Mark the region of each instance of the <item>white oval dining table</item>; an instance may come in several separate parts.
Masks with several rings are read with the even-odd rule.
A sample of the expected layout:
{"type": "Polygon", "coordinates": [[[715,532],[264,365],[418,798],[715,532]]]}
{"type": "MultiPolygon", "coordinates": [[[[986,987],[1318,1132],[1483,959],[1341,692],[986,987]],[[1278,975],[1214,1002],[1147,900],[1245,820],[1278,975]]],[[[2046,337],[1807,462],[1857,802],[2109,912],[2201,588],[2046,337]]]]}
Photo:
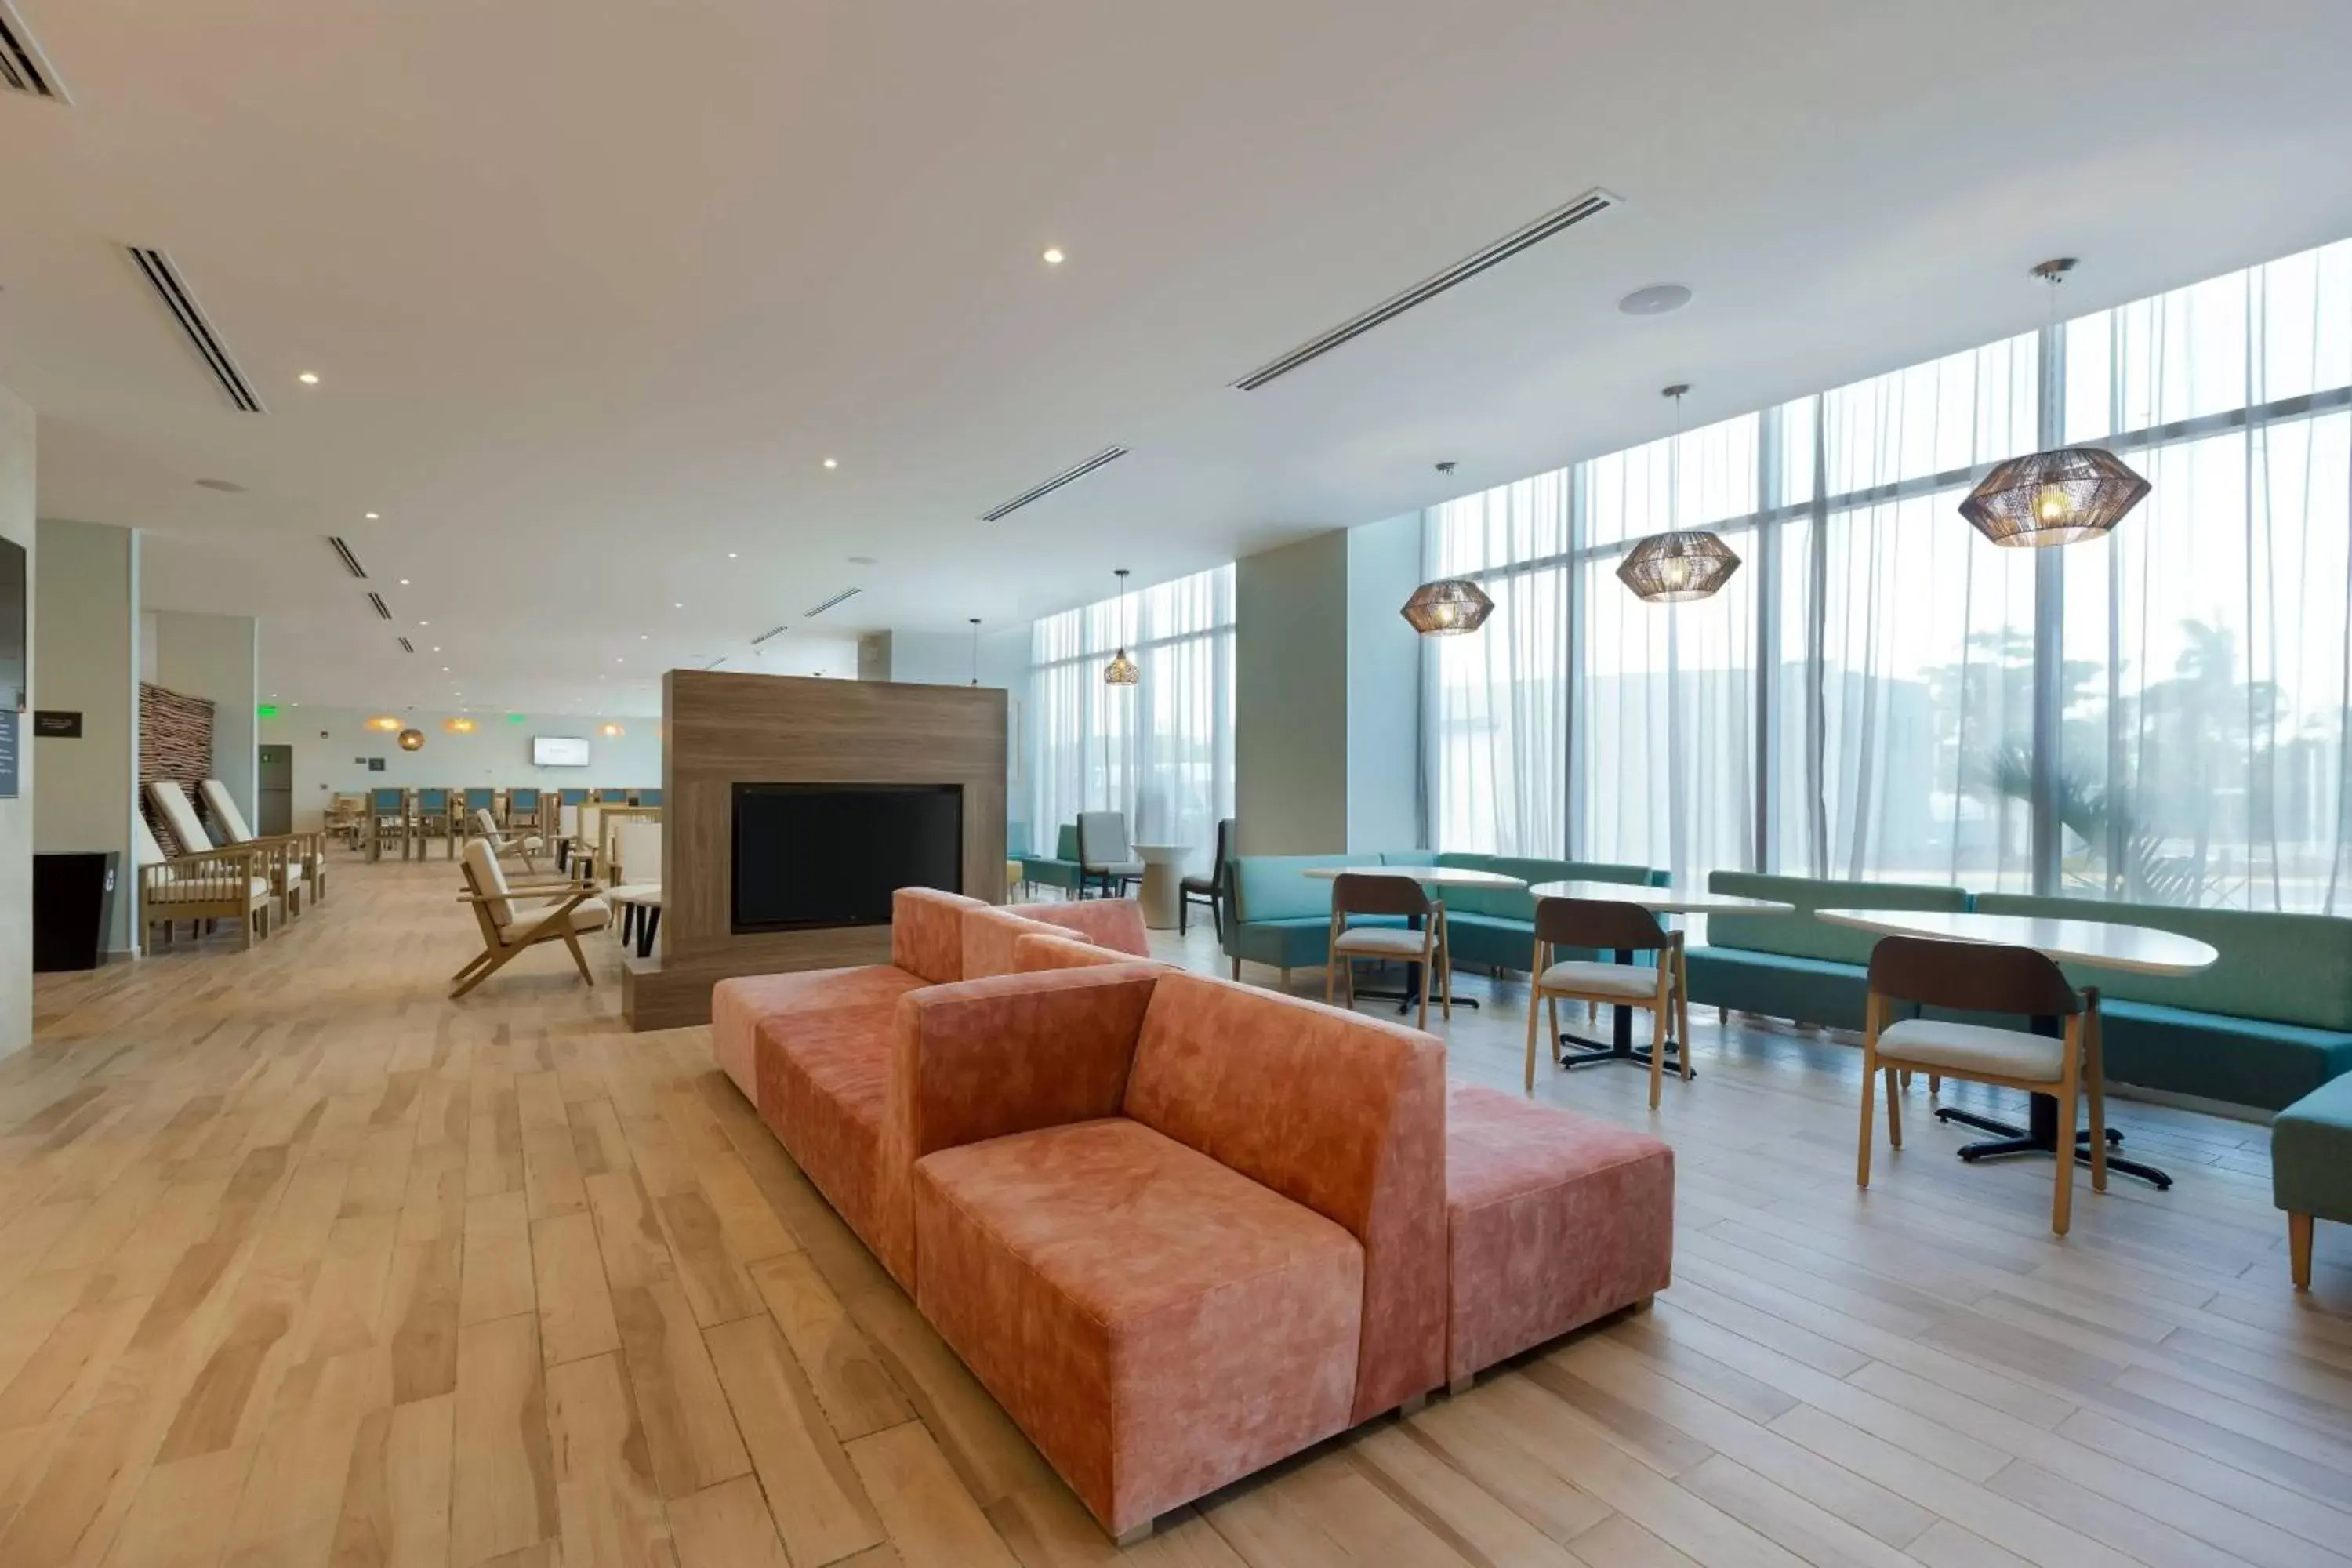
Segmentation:
{"type": "MultiPolygon", "coordinates": [[[[1881,934],[2029,948],[2062,963],[2145,974],[2180,975],[2200,972],[2219,961],[2219,952],[2209,943],[2176,933],[2126,923],[1968,912],[1822,908],[1814,912],[1823,922],[1881,934]]],[[[2031,1095],[2029,1125],[2023,1128],[1956,1108],[1938,1107],[1937,1118],[1995,1134],[1991,1140],[1963,1146],[1958,1154],[1966,1162],[2018,1153],[2057,1153],[2059,1140],[2057,1102],[2052,1095],[2031,1095]]],[[[2168,1188],[2173,1179],[2159,1168],[2110,1155],[2106,1168],[2168,1188]]],[[[2035,1032],[2056,1036],[2060,1020],[2036,1017],[2035,1032]]],[[[2088,1160],[2082,1131],[2076,1130],[2076,1158],[2088,1160]]],[[[2110,1127],[2106,1138],[2111,1145],[2122,1143],[2123,1135],[2110,1127]]]]}

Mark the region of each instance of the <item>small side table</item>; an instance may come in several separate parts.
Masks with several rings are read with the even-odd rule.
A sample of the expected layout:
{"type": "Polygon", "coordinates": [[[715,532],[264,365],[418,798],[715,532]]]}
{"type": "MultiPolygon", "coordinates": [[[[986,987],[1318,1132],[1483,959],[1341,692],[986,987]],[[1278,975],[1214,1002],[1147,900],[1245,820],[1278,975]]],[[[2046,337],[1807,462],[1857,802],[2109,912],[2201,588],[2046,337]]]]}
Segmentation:
{"type": "Polygon", "coordinates": [[[1135,844],[1129,847],[1145,868],[1140,894],[1140,905],[1147,927],[1155,930],[1176,929],[1180,917],[1179,904],[1182,859],[1189,850],[1187,846],[1135,844]]]}

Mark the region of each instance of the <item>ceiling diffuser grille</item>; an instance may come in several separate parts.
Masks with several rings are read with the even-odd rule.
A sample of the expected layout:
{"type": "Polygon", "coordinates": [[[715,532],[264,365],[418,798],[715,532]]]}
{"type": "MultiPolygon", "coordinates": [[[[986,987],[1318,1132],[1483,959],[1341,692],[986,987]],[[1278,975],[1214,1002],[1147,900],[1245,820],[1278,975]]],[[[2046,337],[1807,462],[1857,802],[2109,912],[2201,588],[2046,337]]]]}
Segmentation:
{"type": "Polygon", "coordinates": [[[0,88],[60,102],[71,101],[9,0],[0,0],[0,88]]]}
{"type": "Polygon", "coordinates": [[[413,654],[416,651],[410,639],[403,637],[398,639],[404,653],[413,654]]]}
{"type": "Polygon", "coordinates": [[[364,580],[367,574],[345,540],[338,536],[328,536],[328,542],[344,566],[353,577],[364,580]]]}
{"type": "Polygon", "coordinates": [[[803,618],[814,618],[859,594],[862,590],[856,587],[850,587],[803,611],[803,618]]]}
{"type": "Polygon", "coordinates": [[[380,618],[388,621],[394,618],[393,615],[385,602],[378,593],[369,592],[368,598],[380,618]]]}
{"type": "Polygon", "coordinates": [[[1128,454],[1127,448],[1114,445],[1049,479],[982,515],[981,521],[997,521],[1128,454]]]}
{"type": "Polygon", "coordinates": [[[1619,205],[1619,198],[1595,188],[1402,292],[1282,355],[1232,384],[1242,391],[1257,389],[1552,237],[1619,205]]]}
{"type": "Polygon", "coordinates": [[[184,337],[236,408],[248,413],[267,412],[209,321],[205,319],[168,257],[160,249],[135,246],[127,247],[131,259],[180,328],[184,337]]]}
{"type": "Polygon", "coordinates": [[[788,630],[788,625],[780,625],[755,637],[751,645],[756,648],[788,630]]]}

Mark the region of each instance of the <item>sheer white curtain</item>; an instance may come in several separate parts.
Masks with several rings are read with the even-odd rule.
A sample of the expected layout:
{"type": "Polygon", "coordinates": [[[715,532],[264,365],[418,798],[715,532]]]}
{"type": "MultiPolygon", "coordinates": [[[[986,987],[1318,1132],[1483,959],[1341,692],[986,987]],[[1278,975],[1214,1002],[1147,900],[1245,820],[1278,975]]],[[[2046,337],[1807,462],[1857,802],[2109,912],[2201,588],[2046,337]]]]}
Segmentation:
{"type": "Polygon", "coordinates": [[[1937,479],[2034,448],[2037,440],[2037,340],[2028,335],[1843,387],[1818,398],[1802,423],[1820,432],[1811,462],[1822,499],[1790,525],[1783,555],[1785,599],[1804,672],[1794,686],[1803,710],[1782,716],[1780,745],[1796,752],[1780,838],[1782,870],[1851,879],[1957,882],[1979,890],[2030,891],[2033,881],[2030,787],[2035,679],[2035,552],[1993,546],[1956,512],[1971,486],[1937,479]]]}
{"type": "Polygon", "coordinates": [[[2130,900],[2337,913],[2352,902],[2347,851],[2346,725],[2352,654],[2352,241],[2072,321],[2065,331],[2067,439],[2113,441],[2153,485],[2148,498],[2108,540],[2064,552],[2066,713],[2059,778],[2060,873],[2066,890],[2130,900]]]}
{"type": "Polygon", "coordinates": [[[1028,736],[1031,833],[1040,850],[1052,848],[1059,826],[1075,821],[1080,810],[1110,809],[1125,813],[1134,842],[1184,844],[1190,869],[1206,869],[1213,850],[1215,822],[1233,812],[1234,569],[1229,565],[1136,592],[1034,623],[1028,736]],[[1123,645],[1141,670],[1137,687],[1112,687],[1103,680],[1102,668],[1123,645]]]}
{"type": "Polygon", "coordinates": [[[1534,562],[1480,579],[1496,608],[1475,636],[1424,639],[1424,773],[1432,845],[1442,849],[1557,858],[1565,854],[1568,745],[1569,540],[1571,470],[1558,470],[1444,504],[1424,514],[1424,562],[1429,578],[1455,577],[1534,562]]]}

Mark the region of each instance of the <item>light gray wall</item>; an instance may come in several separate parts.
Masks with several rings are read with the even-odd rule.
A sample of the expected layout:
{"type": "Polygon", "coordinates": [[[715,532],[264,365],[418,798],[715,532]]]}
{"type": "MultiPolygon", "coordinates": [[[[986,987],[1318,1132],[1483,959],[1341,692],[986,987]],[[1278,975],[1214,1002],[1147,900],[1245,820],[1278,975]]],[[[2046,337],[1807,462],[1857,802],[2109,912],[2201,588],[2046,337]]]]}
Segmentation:
{"type": "Polygon", "coordinates": [[[1399,612],[1421,581],[1422,517],[1415,511],[1347,531],[1347,849],[1351,853],[1416,847],[1420,844],[1419,764],[1421,689],[1421,639],[1399,612]]]}
{"type": "MultiPolygon", "coordinates": [[[[970,632],[933,632],[895,629],[878,636],[881,661],[877,673],[866,673],[871,666],[862,658],[860,678],[904,683],[970,685],[974,676],[974,643],[970,632]]],[[[1027,626],[992,633],[983,626],[978,647],[978,676],[981,686],[1013,689],[1024,685],[1031,641],[1027,626]]]]}
{"type": "Polygon", "coordinates": [[[153,672],[146,678],[174,693],[210,700],[215,704],[211,777],[221,780],[247,824],[257,821],[257,623],[251,617],[156,610],[142,616],[142,665],[153,672]]]}
{"type": "MultiPolygon", "coordinates": [[[[10,1056],[30,1043],[32,1024],[30,867],[36,836],[35,758],[29,733],[30,718],[11,712],[0,721],[18,723],[18,794],[16,799],[0,799],[0,1058],[10,1056]]],[[[27,552],[26,654],[37,660],[37,554],[35,520],[35,420],[29,406],[0,386],[0,535],[23,546],[27,552]]]]}
{"type": "Polygon", "coordinates": [[[1240,850],[1253,854],[1338,853],[1348,849],[1348,535],[1337,530],[1236,562],[1235,807],[1240,850]]]}
{"type": "Polygon", "coordinates": [[[121,869],[107,945],[117,953],[133,950],[133,822],[136,807],[139,638],[139,537],[133,530],[44,518],[39,521],[35,594],[43,609],[37,631],[33,705],[38,709],[79,710],[83,716],[81,737],[44,739],[33,743],[33,761],[41,781],[35,816],[36,848],[44,851],[114,851],[121,869]]]}
{"type": "Polygon", "coordinates": [[[378,787],[532,786],[545,788],[660,787],[663,774],[660,720],[652,717],[619,719],[626,733],[616,739],[598,734],[601,722],[572,715],[527,715],[520,725],[502,713],[473,713],[479,729],[471,735],[448,734],[442,727],[454,710],[364,710],[282,705],[278,715],[259,721],[257,744],[290,746],[293,764],[292,826],[298,831],[319,828],[331,795],[378,787]],[[540,735],[586,737],[591,746],[591,764],[583,768],[538,768],[530,765],[530,738],[540,735]],[[425,733],[426,744],[415,753],[401,751],[395,734],[367,729],[367,720],[385,711],[425,733]],[[362,760],[383,757],[385,771],[372,773],[362,760]]]}

